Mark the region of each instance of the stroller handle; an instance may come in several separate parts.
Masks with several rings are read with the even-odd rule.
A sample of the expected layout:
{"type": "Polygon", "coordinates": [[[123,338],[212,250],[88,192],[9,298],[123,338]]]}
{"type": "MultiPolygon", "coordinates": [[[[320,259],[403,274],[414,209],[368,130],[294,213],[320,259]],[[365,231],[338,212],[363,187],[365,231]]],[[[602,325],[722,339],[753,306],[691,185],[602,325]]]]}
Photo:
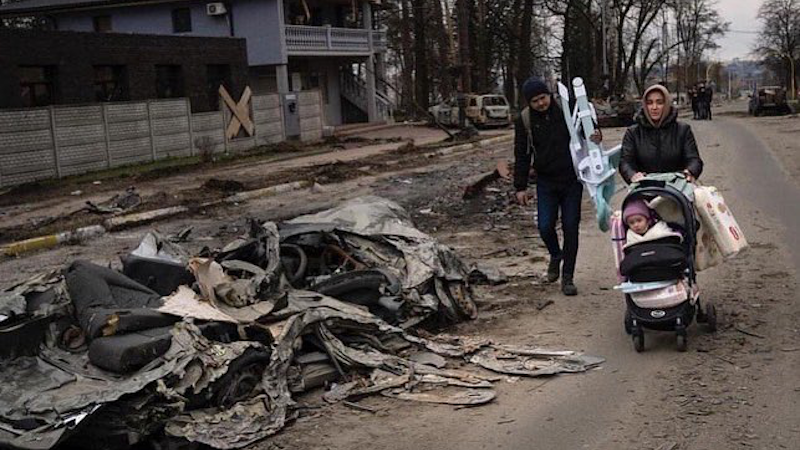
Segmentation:
{"type": "Polygon", "coordinates": [[[652,187],[663,188],[665,187],[667,183],[665,181],[661,180],[646,179],[642,179],[638,183],[640,187],[652,187]]]}

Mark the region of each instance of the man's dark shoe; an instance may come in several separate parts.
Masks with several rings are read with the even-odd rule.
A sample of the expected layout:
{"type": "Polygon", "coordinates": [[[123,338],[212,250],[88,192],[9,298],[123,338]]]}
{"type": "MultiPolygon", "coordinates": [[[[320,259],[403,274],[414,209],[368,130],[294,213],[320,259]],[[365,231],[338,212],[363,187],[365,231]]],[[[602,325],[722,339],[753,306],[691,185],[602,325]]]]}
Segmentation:
{"type": "Polygon", "coordinates": [[[548,282],[552,283],[558,280],[560,276],[560,272],[561,258],[552,258],[552,256],[548,265],[547,273],[546,278],[548,282]]]}
{"type": "Polygon", "coordinates": [[[574,296],[578,294],[578,291],[571,277],[565,277],[562,281],[562,293],[567,296],[574,296]]]}

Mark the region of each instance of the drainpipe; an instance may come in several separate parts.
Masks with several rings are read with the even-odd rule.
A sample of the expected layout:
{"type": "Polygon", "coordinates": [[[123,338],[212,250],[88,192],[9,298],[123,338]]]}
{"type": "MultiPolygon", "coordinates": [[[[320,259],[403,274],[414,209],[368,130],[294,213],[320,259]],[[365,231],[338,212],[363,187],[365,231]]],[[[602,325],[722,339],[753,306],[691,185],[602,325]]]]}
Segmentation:
{"type": "Polygon", "coordinates": [[[229,31],[230,37],[235,37],[234,19],[233,14],[233,3],[231,2],[226,2],[227,18],[229,27],[229,31]]]}

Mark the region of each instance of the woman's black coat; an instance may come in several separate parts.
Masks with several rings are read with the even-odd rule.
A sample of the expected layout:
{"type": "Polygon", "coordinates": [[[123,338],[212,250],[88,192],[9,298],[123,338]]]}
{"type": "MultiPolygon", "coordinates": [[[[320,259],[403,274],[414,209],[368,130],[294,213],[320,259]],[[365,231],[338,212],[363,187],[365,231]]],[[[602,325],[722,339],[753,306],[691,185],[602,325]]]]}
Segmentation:
{"type": "Polygon", "coordinates": [[[686,168],[697,179],[703,171],[703,165],[691,127],[687,124],[677,121],[677,110],[672,109],[659,128],[655,128],[645,116],[645,111],[640,110],[635,119],[637,123],[628,128],[623,140],[619,172],[627,183],[631,183],[631,177],[638,172],[651,173],[682,172],[686,168]]]}

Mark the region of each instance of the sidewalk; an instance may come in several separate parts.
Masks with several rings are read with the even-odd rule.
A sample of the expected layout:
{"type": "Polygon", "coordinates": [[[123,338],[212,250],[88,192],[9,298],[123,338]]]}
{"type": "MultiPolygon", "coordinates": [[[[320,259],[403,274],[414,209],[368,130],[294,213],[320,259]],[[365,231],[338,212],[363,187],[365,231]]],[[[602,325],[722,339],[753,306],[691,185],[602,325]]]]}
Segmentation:
{"type": "MultiPolygon", "coordinates": [[[[48,243],[69,239],[73,236],[90,236],[78,228],[89,227],[94,235],[94,225],[105,223],[108,229],[108,216],[89,216],[85,213],[65,219],[64,217],[83,208],[87,201],[101,202],[122,191],[121,186],[134,185],[145,203],[125,217],[161,210],[170,211],[180,207],[185,214],[190,208],[203,204],[212,204],[237,198],[229,193],[227,199],[204,188],[203,184],[210,179],[230,180],[248,185],[249,192],[241,192],[236,195],[253,194],[291,184],[285,179],[309,181],[309,168],[363,160],[375,156],[388,154],[413,141],[417,147],[440,143],[447,135],[442,131],[430,128],[399,125],[391,128],[367,132],[357,138],[366,139],[396,139],[396,142],[374,144],[348,149],[337,149],[338,143],[327,147],[312,149],[313,154],[295,154],[263,161],[249,159],[231,162],[203,171],[196,167],[188,168],[183,172],[138,182],[133,179],[126,185],[126,179],[108,181],[98,186],[88,183],[80,187],[95,193],[70,196],[67,189],[59,195],[43,195],[44,199],[6,207],[1,210],[2,226],[9,234],[1,240],[4,246],[27,238],[40,236],[48,243]],[[43,227],[35,224],[56,217],[61,217],[60,221],[43,227]],[[297,168],[297,177],[291,176],[297,168]]],[[[429,156],[443,155],[472,147],[471,143],[455,143],[435,147],[428,152],[429,156]]],[[[508,129],[482,133],[483,140],[511,139],[512,134],[508,129]]],[[[402,155],[392,156],[402,160],[402,155]]],[[[327,168],[322,168],[320,172],[327,172],[327,168]]]]}

